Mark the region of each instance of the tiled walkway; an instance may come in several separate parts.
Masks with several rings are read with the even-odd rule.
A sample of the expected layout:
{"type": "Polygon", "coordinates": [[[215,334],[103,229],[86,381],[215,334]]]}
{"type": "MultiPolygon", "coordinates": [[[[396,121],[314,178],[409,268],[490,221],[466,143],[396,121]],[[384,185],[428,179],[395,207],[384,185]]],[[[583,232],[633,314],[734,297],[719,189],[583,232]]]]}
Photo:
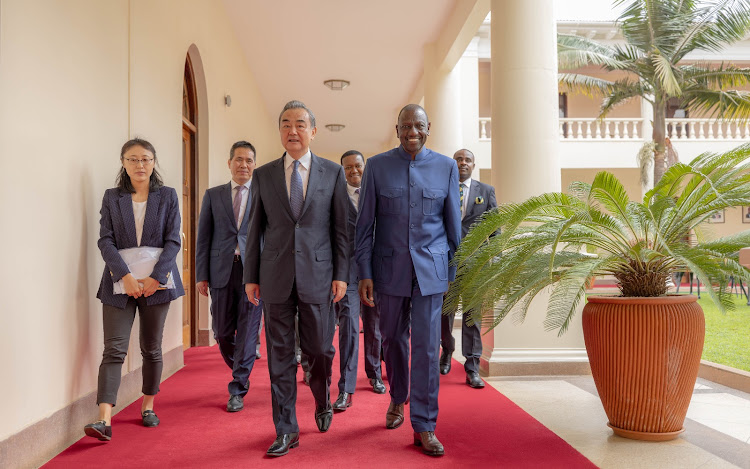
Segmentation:
{"type": "MultiPolygon", "coordinates": [[[[715,469],[736,467],[750,469],[750,394],[739,391],[699,378],[695,388],[685,424],[686,431],[676,440],[656,443],[631,440],[617,436],[606,426],[607,420],[591,376],[490,377],[487,382],[497,389],[579,451],[595,464],[603,468],[715,469]]],[[[454,327],[454,335],[457,341],[456,350],[460,352],[460,327],[454,327]]],[[[457,361],[464,361],[458,352],[453,355],[457,361]]]]}

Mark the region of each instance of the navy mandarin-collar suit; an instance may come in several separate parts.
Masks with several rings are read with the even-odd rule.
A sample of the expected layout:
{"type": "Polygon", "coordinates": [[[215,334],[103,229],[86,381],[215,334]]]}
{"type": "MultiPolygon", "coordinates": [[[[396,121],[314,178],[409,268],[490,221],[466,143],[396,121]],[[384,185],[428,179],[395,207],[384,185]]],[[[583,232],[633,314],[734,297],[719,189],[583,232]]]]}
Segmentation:
{"type": "Polygon", "coordinates": [[[424,148],[413,158],[400,147],[367,159],[364,172],[356,231],[356,256],[361,279],[373,279],[375,305],[380,310],[380,326],[392,404],[401,405],[411,396],[409,413],[414,432],[434,431],[438,413],[440,320],[443,294],[448,288],[448,282],[455,278],[455,267],[449,263],[460,241],[461,229],[457,164],[453,159],[424,148]],[[411,343],[411,374],[409,369],[410,339],[411,343]]]}

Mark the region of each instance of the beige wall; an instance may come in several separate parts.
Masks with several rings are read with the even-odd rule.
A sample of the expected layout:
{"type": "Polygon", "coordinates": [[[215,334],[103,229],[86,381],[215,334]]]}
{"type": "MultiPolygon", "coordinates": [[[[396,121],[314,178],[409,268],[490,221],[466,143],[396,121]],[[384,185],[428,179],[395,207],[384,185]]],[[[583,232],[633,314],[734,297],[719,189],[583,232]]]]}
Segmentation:
{"type": "MultiPolygon", "coordinates": [[[[147,138],[155,145],[166,184],[179,190],[182,175],[181,134],[182,78],[185,56],[191,44],[196,44],[204,68],[207,109],[202,109],[202,188],[228,181],[227,150],[234,140],[249,139],[257,146],[259,163],[266,162],[281,153],[274,118],[265,109],[250,68],[240,50],[220,1],[70,0],[61,3],[36,0],[5,0],[0,3],[0,159],[0,219],[4,220],[0,240],[3,251],[0,273],[3,301],[0,334],[0,373],[4,383],[0,411],[0,441],[94,391],[102,347],[101,305],[95,296],[104,263],[97,248],[99,211],[103,191],[114,184],[120,145],[133,135],[147,138]],[[232,108],[224,107],[223,95],[232,94],[232,108]]],[[[177,300],[170,309],[163,345],[164,352],[181,347],[181,301],[177,300]]],[[[141,364],[138,349],[124,370],[132,370],[141,364]]]]}
{"type": "MultiPolygon", "coordinates": [[[[624,186],[631,200],[642,200],[639,169],[635,168],[612,168],[606,170],[616,176],[624,186]]],[[[579,168],[575,169],[561,169],[561,188],[562,192],[568,192],[569,185],[573,182],[578,181],[589,183],[593,182],[594,177],[603,169],[590,168],[582,169],[579,168]]]]}

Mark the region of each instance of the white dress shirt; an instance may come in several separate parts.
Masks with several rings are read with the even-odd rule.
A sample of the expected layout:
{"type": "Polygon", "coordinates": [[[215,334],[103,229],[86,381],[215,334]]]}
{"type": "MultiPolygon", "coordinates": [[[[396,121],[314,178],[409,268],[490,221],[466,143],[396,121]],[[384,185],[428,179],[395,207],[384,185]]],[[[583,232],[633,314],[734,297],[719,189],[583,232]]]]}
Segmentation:
{"type": "MultiPolygon", "coordinates": [[[[303,196],[303,201],[306,196],[307,187],[309,178],[311,161],[311,152],[308,150],[299,160],[298,172],[299,172],[302,180],[303,196]]],[[[285,178],[288,197],[290,194],[291,177],[293,169],[293,165],[294,159],[285,152],[284,159],[285,178]]]]}
{"type": "Polygon", "coordinates": [[[354,205],[355,208],[358,212],[358,203],[360,194],[357,191],[361,189],[350,185],[347,182],[347,192],[349,196],[350,199],[354,205]]]}
{"type": "Polygon", "coordinates": [[[461,210],[462,212],[462,220],[465,216],[467,211],[468,205],[469,195],[471,184],[471,178],[464,181],[459,183],[459,185],[465,185],[463,192],[464,193],[463,198],[463,202],[461,210]]]}
{"type": "MultiPolygon", "coordinates": [[[[243,185],[245,189],[242,194],[238,220],[236,220],[237,228],[239,229],[242,223],[242,220],[246,209],[250,191],[251,179],[243,185]]],[[[230,203],[233,204],[234,198],[238,189],[240,185],[233,180],[231,180],[231,189],[230,196],[231,194],[230,203]]],[[[235,255],[239,255],[240,253],[238,244],[235,249],[235,255]]]]}

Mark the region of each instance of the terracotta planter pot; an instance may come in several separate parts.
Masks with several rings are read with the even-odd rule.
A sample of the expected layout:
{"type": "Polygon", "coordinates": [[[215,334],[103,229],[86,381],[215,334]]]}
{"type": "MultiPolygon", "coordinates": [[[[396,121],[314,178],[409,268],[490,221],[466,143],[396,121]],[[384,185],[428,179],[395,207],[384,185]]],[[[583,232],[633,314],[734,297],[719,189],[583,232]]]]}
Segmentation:
{"type": "Polygon", "coordinates": [[[593,377],[611,428],[618,435],[633,439],[658,441],[674,439],[684,430],[683,424],[691,398],[698,372],[705,334],[705,319],[696,297],[691,295],[655,297],[656,298],[589,297],[582,316],[584,337],[593,377]]]}

